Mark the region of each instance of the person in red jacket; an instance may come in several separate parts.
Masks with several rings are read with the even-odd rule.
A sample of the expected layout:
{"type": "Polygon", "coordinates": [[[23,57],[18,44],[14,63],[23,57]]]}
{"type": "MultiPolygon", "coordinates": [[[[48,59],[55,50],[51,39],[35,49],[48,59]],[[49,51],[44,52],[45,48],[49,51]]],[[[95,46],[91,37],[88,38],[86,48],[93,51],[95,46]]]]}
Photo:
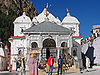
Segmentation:
{"type": "Polygon", "coordinates": [[[49,60],[48,58],[48,62],[49,68],[48,75],[50,75],[50,68],[51,70],[51,75],[52,75],[53,68],[54,60],[53,55],[50,55],[49,60]]]}

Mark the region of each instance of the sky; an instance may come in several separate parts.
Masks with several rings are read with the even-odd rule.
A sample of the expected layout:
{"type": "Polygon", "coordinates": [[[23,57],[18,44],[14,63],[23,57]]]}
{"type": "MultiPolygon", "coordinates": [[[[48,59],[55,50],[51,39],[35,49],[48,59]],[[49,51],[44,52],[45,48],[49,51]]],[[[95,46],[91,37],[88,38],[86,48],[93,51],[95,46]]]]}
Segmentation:
{"type": "Polygon", "coordinates": [[[79,28],[80,30],[80,36],[83,36],[84,38],[84,39],[89,37],[91,34],[92,26],[95,25],[100,25],[100,0],[28,0],[33,2],[33,5],[39,14],[43,11],[45,5],[48,1],[49,6],[51,3],[51,7],[49,8],[48,9],[49,12],[56,17],[57,17],[62,21],[67,14],[66,8],[68,8],[71,16],[73,16],[77,18],[80,22],[79,28]]]}

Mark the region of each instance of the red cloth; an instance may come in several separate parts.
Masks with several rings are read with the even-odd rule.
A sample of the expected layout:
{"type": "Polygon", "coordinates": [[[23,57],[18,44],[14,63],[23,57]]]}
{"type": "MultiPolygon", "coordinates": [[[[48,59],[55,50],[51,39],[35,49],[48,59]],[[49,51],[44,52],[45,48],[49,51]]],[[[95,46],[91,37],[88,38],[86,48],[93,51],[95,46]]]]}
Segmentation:
{"type": "Polygon", "coordinates": [[[48,65],[51,65],[51,58],[52,60],[52,66],[54,63],[54,58],[53,57],[49,57],[48,61],[48,65]]]}

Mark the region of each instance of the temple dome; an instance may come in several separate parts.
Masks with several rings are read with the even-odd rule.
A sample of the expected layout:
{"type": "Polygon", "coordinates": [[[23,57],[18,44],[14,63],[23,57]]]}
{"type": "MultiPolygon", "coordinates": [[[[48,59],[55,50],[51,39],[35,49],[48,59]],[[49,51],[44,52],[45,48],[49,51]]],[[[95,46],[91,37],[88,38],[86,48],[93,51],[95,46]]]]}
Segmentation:
{"type": "Polygon", "coordinates": [[[24,11],[23,14],[23,15],[15,19],[14,23],[31,23],[31,19],[27,16],[26,15],[24,11]]]}
{"type": "Polygon", "coordinates": [[[77,18],[76,18],[72,16],[68,13],[67,12],[67,16],[63,19],[62,23],[76,23],[80,24],[80,23],[77,18]]]}
{"type": "MultiPolygon", "coordinates": [[[[40,23],[44,22],[46,17],[46,8],[44,8],[44,9],[38,16],[34,17],[33,16],[32,22],[36,24],[37,22],[37,24],[40,23]]],[[[50,13],[47,11],[47,17],[50,22],[54,22],[57,23],[57,19],[50,13]]]]}

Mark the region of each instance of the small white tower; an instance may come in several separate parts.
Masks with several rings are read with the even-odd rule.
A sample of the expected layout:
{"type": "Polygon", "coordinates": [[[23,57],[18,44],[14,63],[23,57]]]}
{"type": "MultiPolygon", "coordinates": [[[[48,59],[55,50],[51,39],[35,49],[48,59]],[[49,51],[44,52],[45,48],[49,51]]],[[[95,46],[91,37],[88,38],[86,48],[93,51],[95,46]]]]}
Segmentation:
{"type": "Polygon", "coordinates": [[[74,31],[76,32],[72,35],[74,36],[79,36],[79,25],[80,23],[77,18],[74,17],[70,15],[68,8],[67,11],[68,12],[66,17],[64,18],[62,22],[62,26],[63,26],[74,31]]]}
{"type": "Polygon", "coordinates": [[[23,30],[30,28],[32,25],[31,19],[27,16],[26,15],[24,11],[23,14],[23,15],[15,19],[14,23],[13,21],[14,25],[14,36],[23,36],[23,32],[22,34],[23,30]]]}

